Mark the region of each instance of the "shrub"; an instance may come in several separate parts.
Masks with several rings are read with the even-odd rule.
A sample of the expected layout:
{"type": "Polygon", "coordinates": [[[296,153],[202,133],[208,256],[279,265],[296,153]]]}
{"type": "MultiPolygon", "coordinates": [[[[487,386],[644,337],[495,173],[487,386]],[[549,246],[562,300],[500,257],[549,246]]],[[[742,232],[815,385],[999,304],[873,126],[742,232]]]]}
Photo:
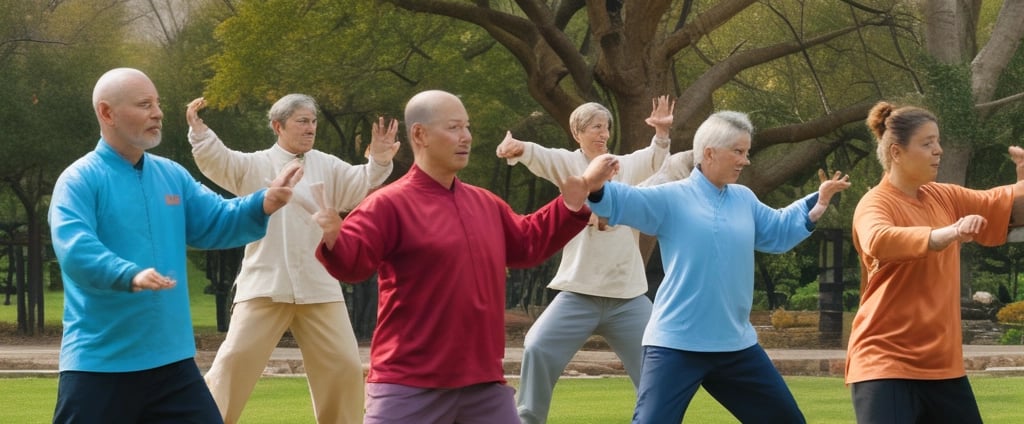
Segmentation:
{"type": "Polygon", "coordinates": [[[790,298],[787,307],[791,310],[815,311],[819,309],[819,284],[815,281],[803,287],[797,288],[794,293],[790,298]]]}
{"type": "Polygon", "coordinates": [[[998,322],[1006,324],[1024,324],[1024,301],[1018,301],[1007,305],[1000,309],[996,315],[998,322]]]}
{"type": "Polygon", "coordinates": [[[999,343],[1003,345],[1019,345],[1024,344],[1024,333],[1021,329],[1015,328],[1010,328],[1000,337],[999,343]]]}
{"type": "Polygon", "coordinates": [[[774,310],[771,316],[771,323],[774,328],[779,329],[802,327],[815,327],[818,325],[817,318],[818,314],[814,312],[788,311],[782,308],[774,310]]]}
{"type": "Polygon", "coordinates": [[[792,314],[784,309],[780,308],[774,311],[771,315],[771,323],[773,327],[778,329],[787,328],[793,327],[796,322],[795,314],[792,314]]]}

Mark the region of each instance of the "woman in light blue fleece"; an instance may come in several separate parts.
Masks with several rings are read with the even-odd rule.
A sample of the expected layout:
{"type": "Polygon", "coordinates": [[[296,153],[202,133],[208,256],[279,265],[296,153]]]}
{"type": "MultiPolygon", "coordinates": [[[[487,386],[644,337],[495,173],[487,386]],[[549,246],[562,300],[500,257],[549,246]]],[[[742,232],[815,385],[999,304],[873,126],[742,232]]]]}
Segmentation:
{"type": "Polygon", "coordinates": [[[805,421],[790,391],[759,344],[749,318],[753,298],[754,250],[781,254],[808,237],[834,194],[850,186],[840,173],[822,183],[820,190],[778,210],[761,203],[747,187],[735,184],[743,168],[748,165],[753,127],[745,114],[728,111],[713,114],[695,131],[693,152],[696,167],[687,179],[651,187],[632,187],[612,181],[604,183],[618,165],[613,157],[601,157],[592,162],[583,177],[591,186],[590,206],[595,214],[608,218],[611,225],[627,225],[658,238],[666,274],[659,290],[643,339],[644,357],[634,423],[679,423],[697,387],[702,386],[741,422],[798,423],[805,421]]]}

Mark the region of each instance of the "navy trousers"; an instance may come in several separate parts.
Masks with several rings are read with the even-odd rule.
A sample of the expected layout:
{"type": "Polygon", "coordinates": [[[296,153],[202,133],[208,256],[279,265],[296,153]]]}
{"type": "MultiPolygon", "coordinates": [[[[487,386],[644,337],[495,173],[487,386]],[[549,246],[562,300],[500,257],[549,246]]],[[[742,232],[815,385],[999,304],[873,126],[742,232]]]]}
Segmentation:
{"type": "Polygon", "coordinates": [[[53,422],[58,423],[205,423],[223,424],[223,420],[206,384],[193,358],[184,360],[148,370],[118,373],[107,373],[72,371],[60,372],[57,400],[53,422]]]}

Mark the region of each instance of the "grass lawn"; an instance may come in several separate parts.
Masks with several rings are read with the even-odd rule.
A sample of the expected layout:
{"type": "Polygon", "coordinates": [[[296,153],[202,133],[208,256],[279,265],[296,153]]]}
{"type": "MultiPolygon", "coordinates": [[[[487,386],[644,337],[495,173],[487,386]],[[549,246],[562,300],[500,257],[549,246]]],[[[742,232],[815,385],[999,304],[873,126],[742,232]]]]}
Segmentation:
{"type": "MultiPolygon", "coordinates": [[[[634,396],[632,386],[627,378],[561,379],[556,388],[549,422],[554,424],[567,423],[627,423],[631,416],[634,396]]],[[[256,388],[242,418],[245,423],[314,423],[305,378],[263,378],[256,388]]],[[[791,377],[786,379],[809,423],[853,423],[854,417],[848,391],[839,378],[814,377],[791,377]]],[[[0,423],[50,423],[56,395],[57,380],[53,378],[24,378],[20,379],[0,379],[0,399],[4,399],[6,405],[18,405],[12,408],[0,408],[0,423]]],[[[984,421],[988,423],[1019,423],[1024,421],[1024,377],[992,377],[978,376],[971,379],[984,421]]],[[[702,424],[737,423],[731,415],[704,392],[699,391],[687,412],[687,422],[698,422],[702,424]]]]}
{"type": "MultiPolygon", "coordinates": [[[[204,293],[205,286],[209,285],[209,281],[201,270],[196,269],[192,262],[188,261],[189,286],[191,310],[194,326],[197,332],[216,332],[216,308],[214,295],[204,293]]],[[[61,326],[63,307],[63,292],[47,290],[44,294],[44,319],[48,327],[54,327],[58,333],[61,326]]],[[[3,305],[5,297],[0,295],[0,323],[17,323],[17,310],[16,297],[12,294],[9,305],[3,305]]]]}

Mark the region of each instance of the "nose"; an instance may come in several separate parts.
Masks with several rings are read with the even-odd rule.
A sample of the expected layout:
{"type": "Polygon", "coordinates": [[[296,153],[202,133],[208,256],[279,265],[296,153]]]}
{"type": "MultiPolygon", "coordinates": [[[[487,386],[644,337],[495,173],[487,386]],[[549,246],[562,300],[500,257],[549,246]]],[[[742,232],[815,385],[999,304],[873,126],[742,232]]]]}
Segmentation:
{"type": "Polygon", "coordinates": [[[153,119],[162,120],[163,114],[162,108],[161,108],[159,104],[155,104],[152,110],[153,119]]]}

